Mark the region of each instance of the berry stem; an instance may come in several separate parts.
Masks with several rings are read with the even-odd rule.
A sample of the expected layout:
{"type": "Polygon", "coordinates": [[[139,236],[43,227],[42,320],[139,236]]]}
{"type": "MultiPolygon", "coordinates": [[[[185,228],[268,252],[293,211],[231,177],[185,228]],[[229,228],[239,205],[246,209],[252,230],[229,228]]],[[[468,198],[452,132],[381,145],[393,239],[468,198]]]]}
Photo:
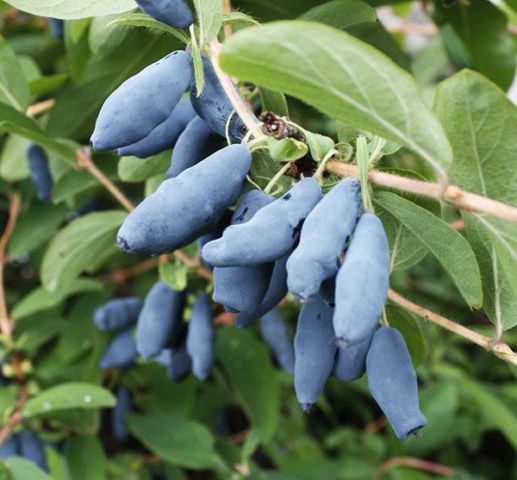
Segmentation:
{"type": "Polygon", "coordinates": [[[382,464],[372,477],[375,480],[380,480],[385,474],[398,467],[408,467],[435,474],[445,476],[450,476],[454,475],[454,469],[446,466],[412,457],[395,457],[388,460],[382,464]]]}
{"type": "Polygon", "coordinates": [[[486,350],[492,353],[499,358],[507,362],[517,366],[517,354],[505,343],[501,341],[496,341],[454,322],[440,315],[412,302],[395,291],[390,289],[388,293],[388,298],[394,303],[424,319],[429,321],[474,343],[486,350]]]}

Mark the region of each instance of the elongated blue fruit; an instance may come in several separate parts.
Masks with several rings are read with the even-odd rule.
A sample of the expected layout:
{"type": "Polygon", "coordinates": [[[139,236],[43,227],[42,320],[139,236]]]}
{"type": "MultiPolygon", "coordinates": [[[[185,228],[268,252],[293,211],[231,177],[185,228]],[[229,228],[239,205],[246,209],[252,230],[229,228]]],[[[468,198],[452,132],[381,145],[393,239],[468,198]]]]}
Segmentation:
{"type": "Polygon", "coordinates": [[[155,127],[147,136],[135,143],[117,149],[118,156],[127,156],[132,155],[141,158],[146,158],[164,151],[173,148],[178,138],[188,124],[196,115],[192,107],[189,99],[185,98],[180,101],[166,120],[155,127]]]}
{"type": "Polygon", "coordinates": [[[163,281],[158,281],[152,288],[146,296],[143,307],[138,318],[136,340],[138,353],[146,360],[157,355],[180,335],[184,325],[182,314],[185,304],[185,291],[178,292],[172,289],[168,284],[163,281]]]}
{"type": "Polygon", "coordinates": [[[244,266],[259,265],[276,260],[290,252],[298,240],[300,231],[305,219],[312,209],[321,199],[321,188],[317,181],[312,178],[302,180],[289,190],[285,195],[258,211],[250,221],[240,225],[232,225],[225,230],[221,239],[209,243],[203,248],[202,255],[206,261],[216,266],[244,266]]]}
{"type": "Polygon", "coordinates": [[[377,330],[373,337],[366,362],[368,377],[368,386],[372,395],[387,418],[399,439],[404,440],[410,435],[416,435],[420,429],[427,425],[427,420],[419,408],[417,378],[404,338],[400,332],[392,328],[383,326],[377,330]]]}
{"type": "Polygon", "coordinates": [[[244,138],[247,132],[247,127],[236,113],[233,105],[227,96],[215,72],[211,62],[206,56],[202,55],[204,78],[204,86],[201,95],[197,97],[197,91],[194,78],[192,81],[191,88],[191,102],[198,115],[209,124],[213,131],[214,131],[224,138],[228,135],[231,141],[238,143],[244,138]]]}
{"type": "Polygon", "coordinates": [[[185,170],[197,164],[205,158],[211,155],[221,148],[222,148],[224,143],[222,137],[216,134],[204,120],[196,116],[187,126],[178,138],[173,150],[171,160],[171,165],[166,174],[167,178],[171,178],[176,177],[185,170]]]}
{"type": "Polygon", "coordinates": [[[244,312],[239,314],[235,321],[236,326],[243,328],[248,326],[278,305],[281,300],[287,295],[287,278],[286,263],[289,255],[285,255],[285,256],[277,260],[274,264],[270,282],[266,293],[258,309],[254,312],[244,312]]]}
{"type": "Polygon", "coordinates": [[[191,317],[188,327],[188,332],[186,342],[186,350],[192,361],[192,373],[200,380],[206,380],[215,361],[214,352],[215,329],[213,324],[211,306],[207,295],[203,292],[197,298],[193,306],[191,317]]]}
{"type": "Polygon", "coordinates": [[[127,297],[112,300],[97,308],[94,313],[94,322],[98,329],[103,330],[113,330],[124,329],[136,323],[139,314],[142,307],[142,301],[136,297],[127,297]]]}
{"type": "MultiPolygon", "coordinates": [[[[258,309],[268,289],[273,269],[273,261],[262,265],[246,267],[215,267],[213,280],[214,284],[213,300],[221,304],[228,310],[236,312],[253,312],[258,309]]],[[[243,197],[232,217],[232,225],[238,225],[248,222],[260,209],[273,202],[274,198],[257,190],[252,190],[243,197]]]]}
{"type": "Polygon", "coordinates": [[[54,18],[49,18],[49,23],[52,35],[57,38],[63,38],[64,34],[64,21],[60,19],[54,18]]]}
{"type": "Polygon", "coordinates": [[[124,369],[130,366],[136,358],[137,355],[136,346],[131,328],[128,328],[119,333],[111,342],[103,356],[99,362],[99,367],[102,369],[124,369]]]}
{"type": "Polygon", "coordinates": [[[191,11],[184,0],[136,0],[137,3],[143,11],[157,20],[176,28],[184,29],[188,29],[194,21],[191,11]]]}
{"type": "Polygon", "coordinates": [[[295,357],[293,343],[289,330],[277,308],[275,308],[262,317],[260,321],[261,325],[261,333],[264,340],[271,350],[278,363],[283,369],[292,374],[294,373],[295,357]]]}
{"type": "Polygon", "coordinates": [[[125,415],[131,412],[132,398],[130,390],[126,386],[121,386],[117,389],[116,400],[116,404],[112,411],[112,415],[111,419],[113,435],[118,442],[125,442],[128,438],[128,431],[126,425],[125,415]]]}
{"type": "Polygon", "coordinates": [[[190,57],[185,51],[176,51],[147,67],[139,73],[125,81],[119,88],[112,93],[104,103],[99,113],[91,140],[93,147],[97,150],[107,150],[118,149],[128,145],[136,144],[146,137],[157,127],[168,119],[190,83],[192,76],[192,70],[190,57]]]}
{"type": "Polygon", "coordinates": [[[18,445],[15,436],[9,436],[0,446],[0,459],[4,459],[19,455],[18,454],[18,445]]]}
{"type": "Polygon", "coordinates": [[[332,326],[332,319],[333,309],[326,304],[319,296],[315,295],[304,304],[300,312],[294,342],[295,360],[294,377],[295,389],[298,400],[304,411],[308,411],[312,404],[316,402],[323,390],[326,382],[332,371],[337,349],[334,340],[334,334],[332,326]]]}
{"type": "Polygon", "coordinates": [[[353,344],[362,342],[377,325],[387,298],[387,294],[389,286],[390,260],[389,246],[383,226],[378,217],[371,213],[365,213],[359,220],[351,243],[345,255],[344,261],[337,275],[335,295],[336,306],[333,323],[336,336],[344,344],[353,344]]]}
{"type": "Polygon", "coordinates": [[[28,163],[32,180],[36,188],[37,196],[38,200],[45,202],[50,202],[53,182],[49,167],[48,158],[44,150],[39,146],[35,144],[31,144],[28,150],[28,163]]]}
{"type": "Polygon", "coordinates": [[[174,383],[178,383],[186,377],[191,370],[192,366],[192,361],[187,351],[185,343],[178,348],[170,350],[170,361],[168,367],[168,376],[174,383]]]}
{"type": "Polygon", "coordinates": [[[374,331],[369,335],[366,339],[359,343],[341,348],[338,349],[338,353],[335,360],[333,371],[333,375],[340,381],[347,382],[360,378],[366,372],[366,357],[373,337],[374,331]]]}
{"type": "Polygon", "coordinates": [[[290,257],[287,264],[289,291],[303,300],[319,291],[322,282],[336,274],[340,265],[340,256],[351,237],[360,215],[361,205],[360,185],[356,179],[347,179],[335,186],[314,208],[307,217],[303,225],[300,236],[300,242],[290,257]]]}
{"type": "Polygon", "coordinates": [[[33,462],[41,469],[46,472],[48,472],[48,467],[43,444],[36,432],[29,430],[22,430],[16,434],[20,456],[21,456],[33,462]]]}
{"type": "Polygon", "coordinates": [[[227,207],[235,201],[250,167],[252,155],[244,145],[231,145],[217,152],[198,164],[186,170],[177,177],[166,180],[160,186],[157,191],[150,195],[131,212],[119,230],[117,241],[124,251],[155,255],[170,252],[190,243],[202,235],[208,233],[214,229],[225,212],[227,207]]]}

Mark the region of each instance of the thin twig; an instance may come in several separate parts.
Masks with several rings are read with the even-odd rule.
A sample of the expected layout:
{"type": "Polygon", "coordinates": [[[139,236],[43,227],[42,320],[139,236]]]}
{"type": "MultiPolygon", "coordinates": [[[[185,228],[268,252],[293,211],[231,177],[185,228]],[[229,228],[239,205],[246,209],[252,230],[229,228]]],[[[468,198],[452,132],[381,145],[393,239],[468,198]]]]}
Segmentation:
{"type": "MultiPolygon", "coordinates": [[[[373,183],[390,188],[408,192],[445,201],[458,208],[469,212],[486,213],[513,223],[517,223],[517,207],[513,206],[479,195],[468,192],[455,185],[448,185],[444,188],[441,184],[435,183],[420,181],[397,175],[387,173],[376,170],[371,170],[368,175],[369,180],[373,183]]],[[[327,169],[332,172],[341,176],[348,177],[359,177],[359,170],[357,166],[332,160],[327,163],[327,169]]]]}
{"type": "Polygon", "coordinates": [[[4,268],[7,256],[6,251],[8,241],[16,224],[20,208],[20,197],[16,194],[11,194],[9,201],[9,213],[6,226],[0,238],[0,330],[8,342],[12,344],[12,336],[13,324],[9,316],[6,303],[4,287],[4,268]]]}
{"type": "Polygon", "coordinates": [[[55,99],[49,99],[31,105],[26,109],[26,115],[30,117],[34,117],[40,114],[45,113],[53,108],[56,102],[55,99]]]}
{"type": "Polygon", "coordinates": [[[217,39],[214,39],[211,44],[211,58],[214,69],[218,78],[221,83],[226,94],[233,105],[237,114],[247,127],[251,135],[256,138],[265,137],[256,120],[240,96],[235,85],[232,81],[221,69],[218,62],[220,53],[220,45],[217,39]]]}
{"type": "MultiPolygon", "coordinates": [[[[226,39],[230,38],[233,35],[234,31],[233,26],[231,23],[228,23],[224,26],[225,38],[226,39]]],[[[229,15],[232,11],[231,0],[224,0],[224,7],[225,13],[229,15]]]]}
{"type": "Polygon", "coordinates": [[[398,467],[408,467],[435,474],[445,476],[451,476],[455,474],[454,469],[443,465],[411,457],[395,457],[386,461],[375,473],[372,478],[374,480],[380,480],[385,474],[398,467]]]}
{"type": "Polygon", "coordinates": [[[402,23],[395,25],[390,26],[386,29],[391,33],[400,34],[404,35],[411,34],[416,34],[428,36],[433,36],[437,35],[439,31],[438,27],[434,24],[430,23],[422,23],[422,24],[402,22],[402,23]]]}
{"type": "Polygon", "coordinates": [[[129,211],[134,210],[134,206],[130,201],[120,190],[93,162],[91,156],[89,149],[78,149],[76,152],[78,168],[87,170],[90,173],[114,196],[121,205],[129,211]]]}
{"type": "Polygon", "coordinates": [[[501,341],[496,341],[448,319],[423,307],[412,302],[395,291],[390,288],[388,297],[391,301],[409,311],[439,326],[464,338],[490,352],[491,352],[499,358],[507,362],[517,366],[517,354],[505,343],[501,341]]]}

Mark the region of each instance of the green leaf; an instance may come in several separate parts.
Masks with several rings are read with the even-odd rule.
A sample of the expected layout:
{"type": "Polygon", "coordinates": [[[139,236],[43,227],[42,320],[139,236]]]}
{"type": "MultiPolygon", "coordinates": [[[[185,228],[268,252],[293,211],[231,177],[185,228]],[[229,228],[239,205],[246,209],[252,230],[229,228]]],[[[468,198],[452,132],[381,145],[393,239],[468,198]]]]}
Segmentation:
{"type": "Polygon", "coordinates": [[[0,36],[0,101],[9,105],[21,112],[24,112],[30,101],[30,94],[26,79],[17,57],[7,42],[0,36]]]}
{"type": "Polygon", "coordinates": [[[194,3],[197,16],[197,20],[199,27],[199,44],[202,46],[209,44],[217,35],[222,25],[224,16],[224,3],[220,0],[194,0],[194,3]]]}
{"type": "Polygon", "coordinates": [[[137,7],[134,0],[111,0],[108,2],[104,0],[91,0],[86,2],[78,0],[9,0],[9,4],[29,13],[36,15],[66,19],[75,19],[105,15],[127,11],[137,7]]]}
{"type": "Polygon", "coordinates": [[[86,18],[87,19],[74,20],[65,23],[64,39],[68,69],[72,78],[76,83],[80,81],[84,73],[91,55],[88,38],[88,28],[92,19],[86,18]]]}
{"type": "Polygon", "coordinates": [[[282,91],[312,105],[331,117],[406,146],[424,159],[438,171],[442,172],[452,161],[451,148],[441,126],[423,100],[413,79],[386,57],[371,47],[348,34],[319,24],[297,21],[281,22],[259,27],[251,27],[237,33],[224,45],[220,60],[221,68],[243,80],[251,81],[261,86],[282,91]]]}
{"type": "Polygon", "coordinates": [[[30,94],[36,97],[49,94],[60,89],[65,83],[69,77],[66,73],[60,73],[58,74],[38,77],[29,81],[30,94]]]}
{"type": "Polygon", "coordinates": [[[324,158],[335,146],[334,141],[329,137],[304,130],[306,131],[303,132],[306,139],[311,153],[311,157],[317,162],[321,162],[324,158]]]}
{"type": "Polygon", "coordinates": [[[267,140],[270,154],[272,159],[278,162],[291,162],[299,159],[305,156],[308,151],[308,146],[304,143],[293,138],[287,138],[279,140],[269,136],[268,135],[267,140]]]}
{"type": "Polygon", "coordinates": [[[287,102],[285,96],[280,92],[262,87],[259,89],[261,98],[262,105],[262,109],[265,113],[267,111],[272,112],[280,116],[288,116],[289,112],[287,102]]]}
{"type": "MultiPolygon", "coordinates": [[[[447,131],[454,151],[454,160],[451,171],[451,180],[465,190],[517,206],[517,190],[510,187],[509,179],[513,178],[515,170],[514,156],[517,149],[517,109],[495,85],[477,73],[464,71],[442,83],[437,92],[435,109],[447,131]]],[[[484,309],[493,323],[498,326],[499,333],[517,324],[515,313],[517,306],[517,226],[486,215],[472,215],[465,213],[467,235],[473,246],[483,275],[484,309]]]]}
{"type": "Polygon", "coordinates": [[[187,286],[188,274],[189,269],[187,266],[179,264],[163,263],[159,265],[159,270],[160,278],[168,284],[173,290],[180,291],[184,290],[187,286]]]}
{"type": "Polygon", "coordinates": [[[436,258],[445,270],[449,274],[469,306],[481,308],[483,298],[480,271],[474,254],[467,240],[445,222],[434,215],[427,210],[393,193],[387,192],[378,192],[375,199],[382,207],[398,219],[436,258]]]}
{"type": "Polygon", "coordinates": [[[189,38],[183,30],[172,27],[156,20],[144,13],[128,13],[119,16],[108,24],[108,26],[115,25],[138,27],[155,30],[155,31],[171,35],[178,39],[181,42],[186,44],[189,42],[189,38]]]}
{"type": "MultiPolygon", "coordinates": [[[[502,89],[507,89],[512,83],[516,68],[515,49],[511,33],[507,29],[507,20],[505,15],[495,6],[486,0],[478,0],[465,5],[460,2],[455,6],[448,8],[442,7],[441,2],[437,2],[435,17],[438,25],[451,27],[462,43],[468,54],[467,64],[459,64],[460,67],[469,66],[477,70],[499,85],[502,89]]],[[[447,41],[446,46],[450,49],[450,45],[447,41]]]]}
{"type": "MultiPolygon", "coordinates": [[[[263,150],[256,150],[253,154],[253,160],[250,171],[250,175],[253,181],[262,189],[263,189],[267,186],[269,182],[282,167],[279,163],[274,161],[269,154],[270,153],[263,150]]],[[[291,179],[283,175],[276,186],[278,188],[273,190],[273,194],[277,196],[286,191],[291,187],[292,183],[291,179]]]]}
{"type": "Polygon", "coordinates": [[[214,439],[208,429],[200,423],[172,414],[144,415],[136,415],[132,414],[127,417],[127,422],[130,432],[137,438],[149,449],[165,460],[183,467],[194,469],[201,469],[214,466],[218,461],[214,449],[214,439]]]}
{"type": "Polygon", "coordinates": [[[154,156],[144,160],[135,157],[122,157],[118,164],[118,175],[121,180],[125,182],[141,182],[159,174],[164,174],[170,166],[170,150],[154,156]]]}
{"type": "Polygon", "coordinates": [[[81,272],[86,271],[90,272],[99,265],[102,260],[107,258],[116,252],[115,243],[116,231],[127,215],[125,211],[114,210],[112,211],[94,212],[79,218],[68,225],[57,234],[51,242],[43,258],[41,269],[41,280],[43,285],[48,291],[53,292],[64,287],[75,279],[81,272]]]}
{"type": "MultiPolygon", "coordinates": [[[[40,469],[31,461],[21,457],[11,457],[2,461],[7,468],[10,475],[7,480],[51,480],[53,479],[40,469]]],[[[2,480],[5,479],[3,471],[2,474],[2,480]]]]}
{"type": "Polygon", "coordinates": [[[49,292],[41,287],[35,289],[25,296],[22,300],[18,302],[12,312],[13,319],[18,320],[38,312],[43,311],[58,305],[67,298],[80,292],[85,292],[100,291],[102,288],[101,284],[92,279],[78,279],[71,282],[54,292],[49,292]]]}
{"type": "Polygon", "coordinates": [[[26,179],[30,174],[27,158],[27,153],[30,143],[27,139],[17,135],[9,135],[5,141],[0,157],[0,177],[7,181],[16,181],[26,179]]]}
{"type": "Polygon", "coordinates": [[[242,12],[236,11],[228,13],[224,13],[223,20],[223,25],[230,24],[237,24],[241,23],[254,24],[260,24],[253,17],[242,12]]]}
{"type": "Polygon", "coordinates": [[[88,409],[111,407],[115,406],[116,400],[109,390],[94,384],[72,382],[58,385],[43,391],[28,400],[22,413],[24,418],[28,418],[57,411],[77,408],[88,409]]]}
{"type": "Polygon", "coordinates": [[[510,409],[506,404],[501,401],[498,394],[491,389],[489,385],[478,384],[464,379],[459,385],[462,392],[468,395],[480,408],[484,416],[488,418],[494,425],[503,432],[507,439],[514,448],[517,448],[517,417],[514,410],[510,409]]]}
{"type": "Polygon", "coordinates": [[[271,362],[269,352],[263,343],[256,340],[250,331],[231,328],[225,328],[219,332],[216,343],[217,358],[220,360],[228,374],[237,399],[248,416],[252,426],[257,432],[262,442],[270,441],[277,427],[279,419],[280,396],[278,380],[271,362]]]}
{"type": "Polygon", "coordinates": [[[69,474],[69,480],[80,480],[84,479],[99,480],[103,480],[107,478],[107,464],[102,445],[96,437],[88,435],[89,436],[72,437],[67,442],[65,452],[65,456],[69,474]]]}

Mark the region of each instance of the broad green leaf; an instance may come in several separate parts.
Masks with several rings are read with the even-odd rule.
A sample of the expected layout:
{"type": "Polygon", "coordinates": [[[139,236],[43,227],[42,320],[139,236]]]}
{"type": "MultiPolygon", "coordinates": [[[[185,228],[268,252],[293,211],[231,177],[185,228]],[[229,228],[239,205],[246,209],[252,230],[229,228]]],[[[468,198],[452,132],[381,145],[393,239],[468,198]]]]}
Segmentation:
{"type": "Polygon", "coordinates": [[[216,37],[222,25],[224,16],[224,3],[220,0],[194,0],[194,3],[197,16],[197,22],[199,26],[199,40],[200,46],[206,45],[216,37]]]}
{"type": "Polygon", "coordinates": [[[75,162],[75,151],[76,149],[70,141],[68,141],[51,138],[44,134],[38,124],[31,119],[6,104],[0,103],[0,132],[8,132],[17,134],[38,144],[47,150],[54,153],[61,158],[71,163],[75,162]]]}
{"type": "Polygon", "coordinates": [[[77,219],[60,231],[52,240],[43,258],[41,269],[41,280],[43,285],[48,291],[53,292],[64,287],[75,279],[82,271],[92,271],[92,265],[97,266],[100,261],[107,258],[116,252],[115,243],[116,231],[127,215],[125,211],[115,210],[111,211],[94,212],[77,219]]]}
{"type": "Polygon", "coordinates": [[[69,476],[69,480],[80,480],[84,479],[99,480],[103,480],[107,478],[107,469],[106,460],[102,445],[96,437],[92,436],[71,437],[67,442],[65,450],[66,463],[68,468],[69,476]]]}
{"type": "Polygon", "coordinates": [[[9,0],[8,3],[15,7],[32,14],[36,15],[66,19],[75,19],[105,15],[127,11],[137,7],[136,3],[132,0],[91,0],[87,1],[77,0],[9,0]]]}
{"type": "Polygon", "coordinates": [[[29,293],[20,301],[16,305],[12,312],[13,319],[18,320],[38,312],[43,311],[58,305],[64,300],[70,296],[82,292],[86,292],[97,291],[102,289],[101,285],[96,281],[92,279],[80,279],[71,282],[54,292],[50,292],[41,287],[37,288],[29,293]]]}
{"type": "Polygon", "coordinates": [[[132,414],[127,417],[127,422],[130,432],[137,438],[149,449],[165,460],[177,465],[193,469],[201,469],[213,466],[218,461],[214,448],[214,439],[208,429],[200,423],[172,414],[146,415],[136,415],[132,414]]]}
{"type": "Polygon", "coordinates": [[[33,203],[28,211],[23,213],[20,217],[10,238],[7,251],[9,256],[14,256],[29,253],[33,251],[49,239],[63,222],[67,213],[67,208],[63,206],[57,206],[37,203],[33,203]]]}
{"type": "Polygon", "coordinates": [[[29,357],[35,356],[41,346],[48,342],[60,334],[66,323],[58,316],[58,312],[50,310],[47,315],[43,316],[34,315],[28,318],[25,318],[16,323],[14,334],[16,348],[25,353],[29,357]]]}
{"type": "Polygon", "coordinates": [[[363,1],[359,0],[334,0],[319,5],[306,12],[299,17],[300,20],[318,22],[345,31],[353,36],[370,44],[388,56],[400,66],[408,71],[409,68],[407,58],[395,40],[386,30],[378,19],[375,11],[370,5],[363,1]]]}
{"type": "Polygon", "coordinates": [[[159,265],[159,270],[160,278],[164,281],[173,289],[177,291],[182,291],[187,287],[188,279],[188,274],[189,268],[186,266],[181,264],[163,263],[159,265]]]}
{"type": "Polygon", "coordinates": [[[2,479],[11,480],[54,480],[39,468],[30,460],[20,457],[12,457],[7,459],[3,459],[2,463],[6,466],[10,476],[6,477],[4,472],[0,472],[2,475],[2,479]]]}
{"type": "MultiPolygon", "coordinates": [[[[507,29],[507,20],[504,14],[488,0],[477,0],[464,5],[461,1],[449,8],[443,7],[440,1],[436,3],[435,21],[441,26],[449,26],[455,33],[467,52],[468,57],[465,63],[458,65],[462,67],[469,66],[483,74],[499,85],[502,89],[506,89],[511,85],[516,69],[515,49],[512,36],[507,29]]],[[[450,45],[446,40],[446,44],[450,49],[450,45]]]]}
{"type": "Polygon", "coordinates": [[[69,73],[75,82],[79,82],[84,74],[86,68],[91,55],[88,38],[88,28],[92,19],[86,18],[87,19],[73,20],[65,23],[64,39],[68,69],[69,73]]]}
{"type": "Polygon", "coordinates": [[[469,305],[477,308],[481,307],[483,299],[480,271],[474,254],[467,240],[445,222],[437,217],[427,210],[393,193],[387,192],[377,192],[376,201],[386,210],[398,219],[436,258],[451,277],[461,294],[469,305]]]}
{"type": "Polygon", "coordinates": [[[460,389],[468,396],[470,400],[477,404],[484,416],[488,418],[491,423],[503,432],[507,439],[514,448],[517,448],[517,417],[516,412],[511,409],[504,403],[500,399],[498,395],[489,385],[476,383],[465,380],[459,383],[460,389]]]}
{"type": "Polygon", "coordinates": [[[287,138],[280,140],[278,140],[272,137],[268,136],[267,141],[271,158],[278,162],[291,162],[299,159],[305,156],[308,151],[308,146],[304,143],[293,138],[287,138]]]}
{"type": "MultiPolygon", "coordinates": [[[[270,156],[268,152],[261,150],[256,150],[253,154],[253,160],[250,171],[250,175],[253,181],[262,189],[263,189],[267,186],[269,182],[282,167],[279,163],[274,161],[270,156]]],[[[291,187],[292,181],[288,177],[282,176],[275,187],[272,191],[273,196],[277,196],[286,192],[291,187]]]]}
{"type": "Polygon", "coordinates": [[[65,83],[69,78],[68,74],[64,73],[60,73],[52,75],[43,76],[33,79],[29,81],[30,94],[36,97],[38,96],[47,95],[60,89],[65,83]]]}
{"type": "Polygon", "coordinates": [[[9,105],[19,111],[24,112],[30,101],[30,94],[26,79],[22,69],[15,54],[7,42],[0,36],[0,101],[9,105]]]}
{"type": "Polygon", "coordinates": [[[189,38],[183,30],[172,27],[156,20],[144,13],[127,13],[119,16],[108,24],[108,26],[115,25],[138,27],[154,30],[158,32],[169,34],[177,38],[181,42],[186,44],[189,42],[189,38]]]}
{"type": "Polygon", "coordinates": [[[76,382],[74,383],[66,383],[55,386],[41,392],[28,400],[22,413],[24,418],[28,418],[60,410],[64,410],[77,408],[86,409],[91,409],[109,407],[113,407],[116,402],[115,398],[109,391],[104,388],[94,384],[76,382]]]}
{"type": "Polygon", "coordinates": [[[171,158],[170,151],[167,151],[144,160],[134,157],[122,157],[118,164],[118,175],[121,180],[125,182],[141,182],[159,174],[164,174],[170,165],[171,158]]]}
{"type": "Polygon", "coordinates": [[[236,11],[228,13],[224,13],[223,20],[223,25],[230,24],[238,24],[240,23],[257,24],[259,23],[252,17],[242,12],[236,11]]]}
{"type": "Polygon", "coordinates": [[[217,358],[220,360],[228,374],[237,399],[248,416],[252,426],[257,432],[262,442],[270,441],[277,427],[279,419],[279,384],[266,347],[255,339],[250,331],[231,328],[225,328],[219,332],[216,343],[217,358]]]}
{"type": "Polygon", "coordinates": [[[412,150],[441,173],[452,161],[451,148],[441,126],[423,100],[414,80],[390,60],[370,46],[346,33],[316,23],[296,21],[281,22],[259,27],[251,27],[237,33],[224,45],[220,60],[222,68],[241,79],[254,82],[261,86],[282,91],[312,105],[331,117],[406,146],[412,150]]]}
{"type": "MultiPolygon", "coordinates": [[[[451,171],[451,180],[465,190],[517,206],[517,190],[510,185],[515,173],[515,153],[517,149],[517,109],[495,85],[475,72],[463,71],[442,83],[437,92],[435,109],[449,136],[454,152],[454,160],[451,171]]],[[[500,332],[517,324],[515,309],[517,305],[517,226],[486,215],[472,216],[465,213],[467,235],[473,246],[481,268],[485,298],[484,309],[500,332]]]]}
{"type": "Polygon", "coordinates": [[[287,102],[285,96],[281,92],[264,88],[263,87],[259,89],[261,98],[262,106],[263,111],[267,111],[272,112],[280,116],[285,116],[289,115],[287,102]]]}
{"type": "Polygon", "coordinates": [[[9,135],[5,140],[2,151],[0,155],[0,177],[7,181],[16,181],[26,179],[30,174],[27,158],[27,154],[30,143],[26,138],[18,135],[9,135]]]}

